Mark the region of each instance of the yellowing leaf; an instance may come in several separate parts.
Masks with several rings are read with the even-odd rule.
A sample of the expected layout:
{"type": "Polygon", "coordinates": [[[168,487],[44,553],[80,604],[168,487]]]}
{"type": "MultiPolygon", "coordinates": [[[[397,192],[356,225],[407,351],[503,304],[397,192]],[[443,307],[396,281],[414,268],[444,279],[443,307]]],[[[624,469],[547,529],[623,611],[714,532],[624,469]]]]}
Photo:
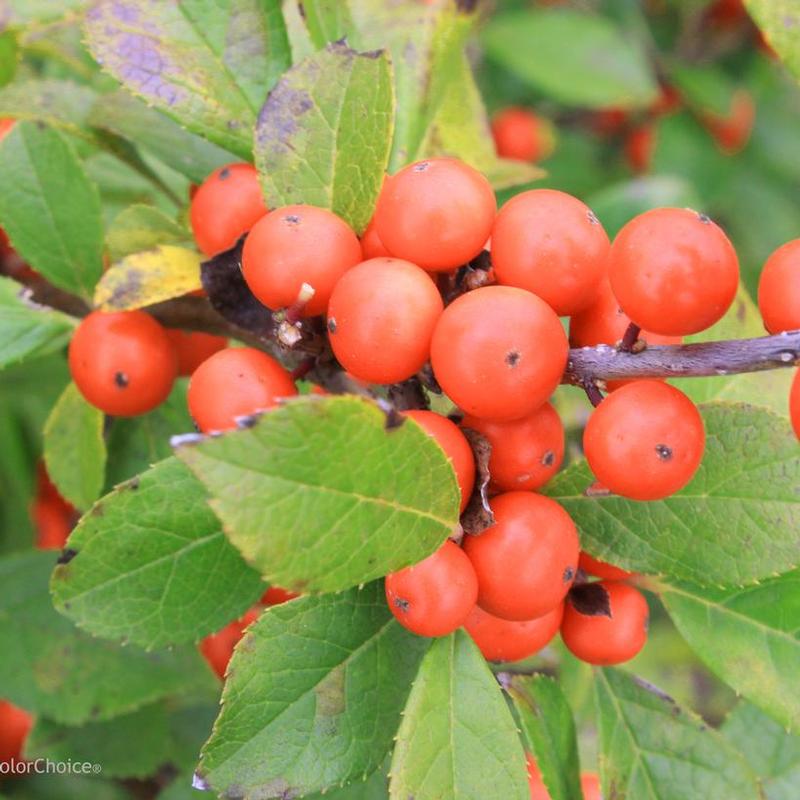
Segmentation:
{"type": "Polygon", "coordinates": [[[200,270],[201,256],[196,252],[176,246],[163,245],[150,250],[127,256],[112,266],[103,276],[96,288],[94,298],[95,305],[103,311],[119,311],[139,308],[180,296],[201,288],[200,270]]]}

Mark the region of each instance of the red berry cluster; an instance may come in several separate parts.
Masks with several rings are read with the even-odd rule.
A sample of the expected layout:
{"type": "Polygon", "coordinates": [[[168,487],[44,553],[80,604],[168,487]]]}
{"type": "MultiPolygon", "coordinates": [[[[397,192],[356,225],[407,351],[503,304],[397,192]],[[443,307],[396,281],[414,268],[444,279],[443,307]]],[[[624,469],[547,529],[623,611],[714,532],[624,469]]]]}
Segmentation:
{"type": "MultiPolygon", "coordinates": [[[[441,636],[464,624],[489,660],[516,660],[538,651],[560,630],[569,649],[590,663],[615,663],[632,657],[644,645],[648,605],[623,571],[581,555],[576,527],[561,505],[537,492],[559,469],[564,453],[564,427],[548,400],[562,379],[570,347],[559,316],[571,316],[569,339],[574,347],[614,347],[628,330],[640,331],[635,346],[677,342],[716,323],[735,298],[739,279],[737,254],[722,230],[704,215],[685,209],[663,208],[644,213],[627,224],[612,243],[592,211],[575,197],[549,189],[520,193],[497,211],[492,188],[482,174],[457,159],[435,158],[409,165],[385,180],[373,218],[362,239],[333,212],[302,204],[266,211],[253,167],[235,164],[214,172],[193,196],[191,218],[198,246],[209,256],[230,247],[245,234],[241,272],[254,297],[276,314],[291,309],[298,319],[324,315],[332,355],[356,382],[384,385],[406,381],[429,364],[437,383],[458,408],[459,424],[431,411],[405,412],[438,442],[451,461],[460,487],[462,512],[472,494],[476,469],[465,427],[488,441],[492,525],[480,535],[466,535],[461,546],[449,540],[425,560],[385,578],[390,610],[408,629],[425,636],[441,636]],[[480,287],[452,296],[453,276],[491,248],[491,262],[480,287]],[[602,578],[587,595],[578,568],[602,578]]],[[[254,348],[225,348],[223,342],[166,333],[146,312],[92,313],[78,328],[69,351],[73,378],[88,400],[110,414],[140,414],[164,400],[179,369],[191,373],[188,400],[193,419],[204,433],[234,429],[238,419],[269,408],[298,392],[292,376],[277,360],[254,348]]],[[[703,422],[695,406],[681,391],[656,379],[614,383],[589,419],[583,446],[590,468],[607,491],[642,502],[663,499],[687,485],[699,467],[705,446],[703,422]]],[[[770,259],[762,283],[762,311],[770,331],[800,326],[797,243],[792,243],[770,259]]],[[[796,426],[800,392],[796,384],[792,402],[796,426]]]]}

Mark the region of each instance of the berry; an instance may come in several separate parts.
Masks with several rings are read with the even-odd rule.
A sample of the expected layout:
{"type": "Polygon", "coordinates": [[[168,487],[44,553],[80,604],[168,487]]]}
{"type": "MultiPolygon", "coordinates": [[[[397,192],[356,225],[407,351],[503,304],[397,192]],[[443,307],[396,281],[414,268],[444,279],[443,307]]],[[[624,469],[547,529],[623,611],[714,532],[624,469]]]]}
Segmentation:
{"type": "Polygon", "coordinates": [[[539,189],[521,193],[504,205],[498,214],[492,232],[492,263],[499,283],[528,290],[541,298],[559,315],[569,315],[579,312],[594,300],[607,267],[610,244],[607,234],[591,210],[577,198],[557,190],[539,189]]]}
{"type": "Polygon", "coordinates": [[[394,256],[411,261],[426,270],[435,272],[449,271],[470,261],[480,253],[490,235],[496,211],[496,202],[493,190],[485,177],[467,164],[452,158],[433,158],[409,165],[386,180],[377,205],[374,221],[380,239],[394,256]]]}
{"type": "Polygon", "coordinates": [[[361,244],[355,234],[343,220],[328,210],[307,205],[293,205],[274,210],[255,223],[245,242],[242,258],[242,273],[249,287],[260,302],[275,311],[289,307],[297,301],[305,283],[315,291],[303,309],[303,316],[315,316],[325,312],[334,286],[344,273],[362,260],[361,244]]]}
{"type": "Polygon", "coordinates": [[[630,660],[640,651],[646,642],[649,610],[646,599],[637,589],[627,584],[613,581],[602,581],[597,583],[585,585],[584,590],[575,596],[570,595],[565,605],[564,616],[561,627],[561,636],[566,646],[578,658],[593,665],[614,665],[630,660]],[[602,609],[597,602],[587,603],[584,597],[590,587],[594,594],[602,589],[607,596],[607,609],[602,609]]]}
{"type": "Polygon", "coordinates": [[[689,398],[676,388],[659,381],[639,380],[622,387],[605,398],[591,416],[584,432],[583,443],[587,461],[596,478],[611,492],[636,500],[658,500],[671,495],[685,486],[694,475],[702,460],[705,444],[704,426],[700,414],[689,398]]]}
{"type": "Polygon", "coordinates": [[[746,146],[750,139],[756,119],[756,107],[753,99],[749,92],[743,89],[734,92],[728,111],[724,114],[706,113],[703,118],[705,124],[721,151],[728,155],[733,155],[739,152],[746,146]]]}
{"type": "Polygon", "coordinates": [[[509,107],[497,113],[493,118],[491,127],[497,153],[499,157],[531,162],[536,162],[547,158],[553,151],[555,143],[554,131],[551,124],[528,109],[519,107],[509,107]]]}
{"type": "Polygon", "coordinates": [[[555,608],[541,617],[525,621],[510,621],[493,615],[476,606],[463,625],[486,659],[492,661],[517,661],[532,656],[542,649],[552,640],[559,630],[563,614],[563,602],[555,608]]]}
{"type": "Polygon", "coordinates": [[[592,112],[590,119],[591,127],[596,134],[600,136],[612,136],[618,133],[627,125],[629,116],[626,110],[618,108],[607,108],[592,112]]]}
{"type": "Polygon", "coordinates": [[[374,258],[391,257],[391,254],[384,245],[379,236],[373,219],[368,226],[361,239],[362,257],[363,260],[369,260],[374,258]]]}
{"type": "Polygon", "coordinates": [[[0,118],[0,141],[9,133],[16,123],[16,119],[12,118],[0,118]]]}
{"type": "Polygon", "coordinates": [[[199,648],[202,655],[218,677],[224,679],[227,668],[236,646],[243,636],[246,628],[256,620],[261,612],[261,608],[256,607],[246,612],[241,618],[230,623],[219,631],[204,638],[200,643],[199,648]]]}
{"type": "Polygon", "coordinates": [[[271,586],[263,595],[261,599],[261,603],[266,606],[271,606],[278,605],[299,597],[299,595],[295,593],[277,586],[271,586]]]}
{"type": "Polygon", "coordinates": [[[491,478],[490,486],[495,491],[534,490],[548,482],[559,469],[564,456],[564,429],[560,417],[550,403],[545,403],[531,414],[518,420],[507,422],[494,422],[468,416],[463,419],[461,426],[475,430],[486,438],[492,447],[488,466],[491,478]]]}
{"type": "Polygon", "coordinates": [[[30,512],[36,533],[36,547],[45,550],[60,550],[64,548],[76,516],[76,509],[63,498],[49,478],[44,463],[40,462],[37,467],[37,485],[36,494],[30,508],[30,512]]]}
{"type": "Polygon", "coordinates": [[[13,760],[17,761],[21,760],[24,744],[33,724],[33,719],[29,713],[5,700],[0,700],[0,763],[8,763],[13,760]]]}
{"type": "MultiPolygon", "coordinates": [[[[578,348],[583,347],[592,347],[602,344],[613,346],[620,342],[630,324],[630,320],[621,309],[608,281],[604,278],[597,296],[591,305],[570,319],[569,338],[571,346],[578,348]]],[[[638,339],[648,345],[676,345],[682,343],[682,336],[666,336],[646,331],[640,331],[638,339]]],[[[612,391],[631,381],[608,381],[608,390],[612,391]]]]}
{"type": "Polygon", "coordinates": [[[618,567],[594,558],[585,552],[581,552],[579,559],[579,568],[589,575],[608,580],[620,581],[629,579],[635,576],[636,573],[626,571],[618,567]]]}
{"type": "Polygon", "coordinates": [[[188,403],[190,414],[203,433],[230,430],[237,428],[237,419],[277,406],[279,399],[296,395],[297,389],[289,373],[274,359],[261,351],[250,348],[228,348],[215,354],[205,361],[193,374],[190,380],[188,392],[188,403]]]}
{"type": "MultiPolygon", "coordinates": [[[[528,753],[527,760],[530,795],[530,800],[552,800],[550,795],[544,783],[540,772],[533,756],[528,753]]],[[[602,800],[600,792],[600,785],[598,776],[594,773],[585,772],[581,773],[580,780],[583,796],[583,800],[602,800]]]]}
{"type": "Polygon", "coordinates": [[[477,573],[479,589],[478,603],[483,610],[507,620],[526,621],[549,614],[561,603],[572,583],[578,566],[579,542],[575,525],[566,511],[553,499],[527,492],[512,492],[492,498],[490,505],[495,517],[495,523],[480,535],[465,537],[463,547],[477,573]]]}
{"type": "Polygon", "coordinates": [[[191,332],[175,329],[167,329],[166,333],[175,351],[178,363],[178,375],[189,376],[206,360],[215,353],[226,348],[228,343],[226,338],[200,332],[191,332]]]}
{"type": "Polygon", "coordinates": [[[797,438],[800,439],[800,370],[798,370],[793,381],[790,397],[790,416],[797,438]]]}
{"type": "Polygon", "coordinates": [[[386,598],[390,610],[403,626],[417,635],[430,637],[447,635],[461,626],[476,603],[478,587],[474,569],[464,552],[452,541],[447,540],[436,552],[417,564],[386,576],[385,585],[386,598]]]}
{"type": "Polygon", "coordinates": [[[634,173],[644,173],[649,171],[657,142],[657,131],[655,125],[651,123],[646,123],[633,128],[626,136],[624,144],[624,152],[627,163],[634,173]]]}
{"type": "Polygon", "coordinates": [[[208,257],[232,248],[243,234],[250,230],[254,224],[266,214],[268,210],[264,202],[256,170],[252,165],[244,163],[234,163],[214,170],[193,194],[190,209],[190,222],[198,248],[208,257]]]}
{"type": "Polygon", "coordinates": [[[661,208],[646,212],[634,218],[619,233],[612,246],[609,264],[609,274],[612,290],[624,312],[640,327],[664,335],[681,336],[699,332],[711,326],[725,314],[735,297],[739,282],[739,270],[736,252],[724,232],[707,217],[687,209],[661,208]]]}
{"type": "Polygon", "coordinates": [[[413,264],[399,259],[379,258],[363,262],[347,272],[335,287],[328,307],[328,330],[330,343],[336,357],[344,368],[358,379],[377,384],[388,384],[408,379],[422,368],[430,356],[431,340],[435,326],[442,313],[443,303],[435,284],[425,272],[413,264]]]}
{"type": "Polygon", "coordinates": [[[475,477],[475,465],[473,453],[469,443],[459,428],[448,418],[431,411],[421,410],[411,410],[403,412],[405,416],[409,417],[419,424],[427,434],[436,440],[451,462],[457,478],[461,497],[460,510],[464,510],[472,494],[475,477]]]}
{"type": "Polygon", "coordinates": [[[177,358],[164,328],[146,312],[136,310],[115,313],[93,312],[83,319],[76,329],[69,347],[69,366],[73,380],[86,400],[95,407],[112,416],[136,416],[149,412],[166,400],[172,388],[177,372],[177,358]]]}
{"type": "Polygon", "coordinates": [[[800,329],[800,238],[785,244],[772,253],[765,264],[760,279],[758,293],[759,308],[766,328],[770,333],[775,334],[785,331],[800,329]]]}
{"type": "Polygon", "coordinates": [[[567,361],[568,345],[561,323],[550,307],[535,295],[517,288],[500,286],[490,286],[474,290],[460,297],[445,309],[435,329],[431,345],[431,363],[438,382],[449,397],[470,416],[500,421],[519,419],[530,414],[546,401],[559,384],[567,361]]]}

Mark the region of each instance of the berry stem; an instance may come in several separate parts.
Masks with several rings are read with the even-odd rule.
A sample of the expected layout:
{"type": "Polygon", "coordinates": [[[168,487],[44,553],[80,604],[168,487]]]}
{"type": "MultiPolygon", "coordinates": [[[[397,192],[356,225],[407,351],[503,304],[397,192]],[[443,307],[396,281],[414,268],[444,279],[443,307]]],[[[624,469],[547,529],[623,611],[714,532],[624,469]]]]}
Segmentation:
{"type": "Polygon", "coordinates": [[[705,377],[756,372],[796,366],[800,361],[800,330],[759,338],[679,345],[651,346],[639,353],[626,352],[610,346],[602,345],[571,350],[562,382],[583,387],[590,381],[642,378],[705,377]]]}
{"type": "Polygon", "coordinates": [[[625,332],[619,346],[619,350],[623,352],[629,353],[633,352],[637,341],[641,331],[641,327],[632,322],[631,322],[625,332]]]}
{"type": "Polygon", "coordinates": [[[582,385],[583,388],[591,404],[595,408],[599,406],[603,399],[602,393],[593,379],[587,379],[582,385]]]}

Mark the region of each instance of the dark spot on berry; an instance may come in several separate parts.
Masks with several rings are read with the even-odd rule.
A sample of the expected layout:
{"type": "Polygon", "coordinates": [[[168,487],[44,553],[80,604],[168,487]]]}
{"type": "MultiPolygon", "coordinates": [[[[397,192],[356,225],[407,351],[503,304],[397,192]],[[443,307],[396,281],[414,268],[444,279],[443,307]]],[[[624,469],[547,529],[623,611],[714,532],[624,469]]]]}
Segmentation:
{"type": "Polygon", "coordinates": [[[543,455],[541,461],[542,465],[546,467],[550,467],[554,464],[555,460],[555,453],[551,450],[547,450],[543,455]]]}
{"type": "Polygon", "coordinates": [[[587,214],[588,221],[593,225],[599,225],[599,219],[593,211],[589,210],[587,214]]]}
{"type": "Polygon", "coordinates": [[[127,388],[129,384],[129,378],[125,373],[121,372],[116,372],[114,376],[114,381],[117,387],[121,389],[127,388]]]}
{"type": "Polygon", "coordinates": [[[229,168],[225,166],[219,173],[218,178],[221,180],[225,180],[230,177],[231,172],[229,168]]]}
{"type": "Polygon", "coordinates": [[[660,459],[664,461],[670,461],[673,455],[672,449],[666,445],[662,444],[657,444],[655,448],[656,452],[660,459]]]}
{"type": "Polygon", "coordinates": [[[402,613],[407,613],[410,607],[408,600],[401,598],[395,598],[394,604],[402,613]]]}
{"type": "Polygon", "coordinates": [[[701,213],[698,213],[697,217],[699,221],[703,224],[710,224],[711,220],[709,216],[705,214],[701,213]]]}
{"type": "Polygon", "coordinates": [[[63,565],[68,564],[72,560],[78,555],[78,551],[74,549],[70,548],[65,548],[61,553],[58,558],[56,562],[59,565],[63,565]]]}
{"type": "Polygon", "coordinates": [[[429,166],[429,162],[423,161],[414,165],[411,169],[415,172],[423,172],[428,170],[429,166]]]}
{"type": "Polygon", "coordinates": [[[519,363],[521,356],[518,351],[511,351],[506,354],[505,361],[507,365],[513,368],[519,363]]]}
{"type": "Polygon", "coordinates": [[[572,581],[575,576],[575,570],[572,566],[568,566],[564,571],[562,578],[563,582],[568,583],[572,581]]]}
{"type": "Polygon", "coordinates": [[[569,591],[568,600],[578,613],[587,616],[605,616],[612,619],[609,595],[605,587],[599,582],[573,585],[569,591]]]}
{"type": "Polygon", "coordinates": [[[283,220],[291,225],[298,225],[301,221],[301,217],[298,215],[286,215],[283,220]]]}
{"type": "Polygon", "coordinates": [[[334,317],[328,320],[327,327],[330,334],[335,334],[337,330],[337,323],[334,317]]]}

